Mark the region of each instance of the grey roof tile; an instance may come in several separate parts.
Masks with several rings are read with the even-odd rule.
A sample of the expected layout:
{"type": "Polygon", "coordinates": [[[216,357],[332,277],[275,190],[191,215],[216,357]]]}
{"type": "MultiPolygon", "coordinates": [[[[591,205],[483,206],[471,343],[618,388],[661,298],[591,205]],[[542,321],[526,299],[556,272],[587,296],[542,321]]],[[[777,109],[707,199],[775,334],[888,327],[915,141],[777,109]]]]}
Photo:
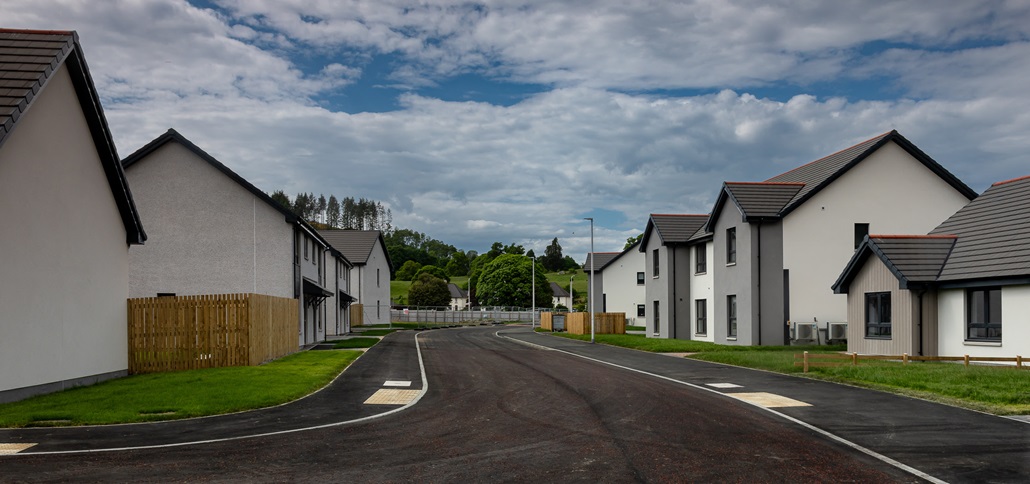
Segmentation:
{"type": "MultiPolygon", "coordinates": [[[[593,260],[595,264],[593,268],[595,272],[599,272],[602,268],[612,260],[620,255],[622,252],[595,252],[593,260]]],[[[589,252],[582,267],[583,271],[589,273],[591,266],[591,255],[589,252]]]]}
{"type": "MultiPolygon", "coordinates": [[[[328,229],[317,232],[333,247],[340,252],[352,263],[358,265],[366,264],[377,241],[382,240],[382,233],[377,230],[328,229]]],[[[384,243],[383,251],[387,250],[384,243]]]]}
{"type": "Polygon", "coordinates": [[[686,242],[708,221],[709,214],[651,214],[650,218],[660,237],[663,243],[668,244],[682,243],[686,242]]]}
{"type": "Polygon", "coordinates": [[[795,182],[725,182],[725,189],[747,218],[773,218],[778,217],[782,210],[807,186],[803,183],[795,182]]]}
{"type": "Polygon", "coordinates": [[[568,291],[561,287],[558,283],[551,281],[550,286],[552,290],[553,297],[569,297],[570,295],[568,291]]]}
{"type": "Polygon", "coordinates": [[[450,295],[451,299],[458,298],[463,298],[467,297],[467,293],[454,283],[448,283],[447,285],[450,295]]]}

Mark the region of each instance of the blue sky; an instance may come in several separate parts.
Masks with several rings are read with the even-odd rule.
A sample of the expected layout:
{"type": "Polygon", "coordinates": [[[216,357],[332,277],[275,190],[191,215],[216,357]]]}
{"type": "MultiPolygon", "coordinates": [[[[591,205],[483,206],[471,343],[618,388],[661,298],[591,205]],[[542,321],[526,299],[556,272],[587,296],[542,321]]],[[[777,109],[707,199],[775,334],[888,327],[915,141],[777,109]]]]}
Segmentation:
{"type": "Polygon", "coordinates": [[[587,217],[595,217],[595,247],[600,251],[620,250],[625,240],[643,230],[649,213],[703,213],[709,211],[723,180],[759,181],[894,128],[979,192],[995,181],[1030,174],[1030,95],[1025,87],[1030,73],[1030,4],[1023,1],[942,1],[816,2],[723,0],[665,2],[504,0],[475,2],[436,0],[430,2],[270,0],[114,0],[107,2],[59,0],[7,0],[0,5],[3,27],[77,30],[120,153],[125,155],[172,127],[260,187],[377,199],[391,206],[396,226],[417,230],[464,249],[485,250],[495,241],[520,243],[539,252],[556,236],[568,253],[581,260],[590,244],[587,217]]]}

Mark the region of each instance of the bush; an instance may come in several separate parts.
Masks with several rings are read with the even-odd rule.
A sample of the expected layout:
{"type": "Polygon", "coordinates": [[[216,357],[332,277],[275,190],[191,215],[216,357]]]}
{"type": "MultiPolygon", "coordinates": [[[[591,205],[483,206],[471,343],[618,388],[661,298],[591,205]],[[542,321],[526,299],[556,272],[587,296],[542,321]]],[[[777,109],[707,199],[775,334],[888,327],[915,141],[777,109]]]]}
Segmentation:
{"type": "Polygon", "coordinates": [[[424,274],[429,274],[446,282],[451,281],[449,276],[444,269],[438,267],[433,265],[427,265],[420,268],[413,276],[412,281],[417,281],[424,274]]]}
{"type": "Polygon", "coordinates": [[[422,273],[412,284],[409,290],[408,297],[409,304],[415,306],[450,306],[451,300],[450,293],[446,281],[436,277],[429,273],[422,273]]]}

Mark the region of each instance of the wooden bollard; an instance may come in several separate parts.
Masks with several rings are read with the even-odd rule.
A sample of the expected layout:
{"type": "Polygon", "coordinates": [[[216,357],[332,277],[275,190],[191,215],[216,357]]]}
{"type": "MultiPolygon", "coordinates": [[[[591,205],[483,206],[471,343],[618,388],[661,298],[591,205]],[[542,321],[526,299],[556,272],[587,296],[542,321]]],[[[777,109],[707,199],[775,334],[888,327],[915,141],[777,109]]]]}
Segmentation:
{"type": "Polygon", "coordinates": [[[1016,358],[1016,364],[1017,368],[1022,368],[1022,357],[1019,355],[1017,355],[1016,358]]]}
{"type": "Polygon", "coordinates": [[[857,356],[857,352],[854,352],[851,354],[852,358],[852,362],[853,366],[857,366],[857,362],[858,360],[857,356]]]}
{"type": "Polygon", "coordinates": [[[808,351],[804,351],[803,356],[803,373],[807,373],[809,370],[809,358],[808,360],[809,353],[808,351]]]}
{"type": "Polygon", "coordinates": [[[964,366],[969,366],[969,355],[964,355],[964,366]]]}
{"type": "Polygon", "coordinates": [[[909,361],[908,355],[907,353],[903,353],[903,364],[907,365],[909,361]]]}

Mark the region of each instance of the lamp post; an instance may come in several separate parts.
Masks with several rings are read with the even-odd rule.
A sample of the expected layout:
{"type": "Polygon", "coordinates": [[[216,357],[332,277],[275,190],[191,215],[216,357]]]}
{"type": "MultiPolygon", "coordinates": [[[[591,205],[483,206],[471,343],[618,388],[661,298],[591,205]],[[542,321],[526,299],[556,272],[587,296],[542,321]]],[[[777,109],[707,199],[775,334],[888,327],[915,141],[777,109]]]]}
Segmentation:
{"type": "Polygon", "coordinates": [[[531,297],[532,301],[531,305],[532,305],[531,309],[532,313],[531,322],[531,328],[535,329],[536,316],[535,297],[535,266],[536,256],[523,255],[526,257],[530,257],[532,261],[532,269],[531,273],[532,281],[531,297]]]}
{"type": "Polygon", "coordinates": [[[570,293],[569,301],[569,305],[568,309],[571,313],[572,312],[574,307],[574,292],[573,288],[574,274],[570,276],[570,280],[569,295],[570,293]]]}
{"type": "Polygon", "coordinates": [[[583,218],[590,221],[591,240],[590,257],[590,268],[588,296],[588,301],[590,314],[591,332],[591,341],[592,345],[595,341],[595,336],[594,313],[593,307],[594,299],[593,295],[594,291],[594,262],[595,258],[594,249],[594,221],[593,217],[583,218]]]}

